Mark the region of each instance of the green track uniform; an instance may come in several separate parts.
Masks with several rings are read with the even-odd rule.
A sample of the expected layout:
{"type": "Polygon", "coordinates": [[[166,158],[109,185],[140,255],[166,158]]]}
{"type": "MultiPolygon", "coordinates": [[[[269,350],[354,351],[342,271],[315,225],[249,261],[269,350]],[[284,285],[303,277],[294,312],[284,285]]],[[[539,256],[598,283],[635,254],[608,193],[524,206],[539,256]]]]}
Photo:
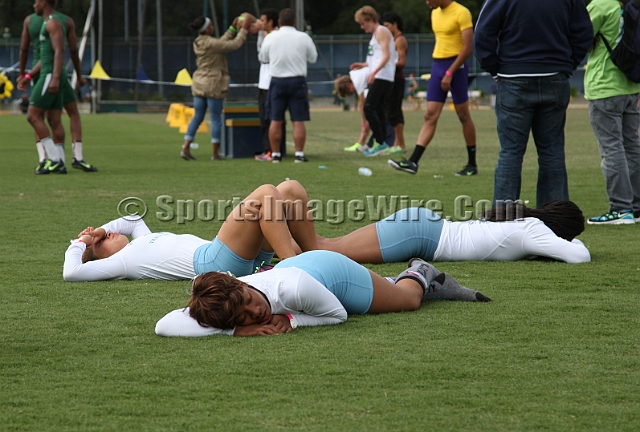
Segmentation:
{"type": "MultiPolygon", "coordinates": [[[[62,101],[63,105],[73,102],[77,100],[75,92],[68,79],[67,78],[63,84],[61,81],[60,87],[60,91],[62,94],[62,101]]],[[[67,24],[69,17],[61,12],[56,11],[53,15],[53,17],[59,20],[62,24],[63,33],[65,41],[68,45],[67,30],[67,24]]]]}
{"type": "MultiPolygon", "coordinates": [[[[59,83],[59,90],[56,94],[49,93],[48,89],[54,69],[54,60],[55,52],[52,46],[50,36],[46,28],[47,23],[52,19],[60,20],[53,15],[46,18],[43,22],[39,36],[39,47],[41,67],[41,73],[33,89],[31,97],[30,105],[46,110],[52,109],[61,110],[63,105],[62,91],[67,80],[67,76],[65,68],[63,67],[60,74],[59,83]]],[[[66,34],[66,23],[61,22],[63,34],[66,34]]]]}
{"type": "MultiPolygon", "coordinates": [[[[30,15],[28,31],[30,39],[33,49],[33,53],[32,68],[37,64],[40,59],[39,43],[39,37],[43,22],[43,18],[38,15],[34,13],[30,15]]],[[[37,77],[33,77],[34,81],[38,78],[37,77]]]]}

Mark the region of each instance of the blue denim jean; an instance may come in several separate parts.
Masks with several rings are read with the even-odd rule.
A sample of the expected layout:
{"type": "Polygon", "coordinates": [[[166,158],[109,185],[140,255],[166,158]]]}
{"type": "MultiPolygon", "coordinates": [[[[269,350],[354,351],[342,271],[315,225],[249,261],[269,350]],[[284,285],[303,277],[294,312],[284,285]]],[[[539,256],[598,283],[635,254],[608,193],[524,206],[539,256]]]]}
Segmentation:
{"type": "Polygon", "coordinates": [[[196,132],[203,120],[208,107],[211,118],[211,143],[220,143],[221,139],[221,126],[222,128],[221,116],[224,100],[194,96],[194,108],[195,112],[193,117],[188,126],[187,132],[184,138],[185,141],[193,141],[196,132]]]}
{"type": "Polygon", "coordinates": [[[495,172],[494,195],[493,207],[499,206],[506,201],[514,201],[520,199],[523,160],[531,131],[535,143],[538,157],[538,171],[536,204],[538,208],[550,200],[569,200],[564,148],[564,129],[566,118],[566,111],[570,97],[569,77],[564,72],[552,76],[535,77],[499,78],[496,105],[497,129],[501,147],[495,172]]]}

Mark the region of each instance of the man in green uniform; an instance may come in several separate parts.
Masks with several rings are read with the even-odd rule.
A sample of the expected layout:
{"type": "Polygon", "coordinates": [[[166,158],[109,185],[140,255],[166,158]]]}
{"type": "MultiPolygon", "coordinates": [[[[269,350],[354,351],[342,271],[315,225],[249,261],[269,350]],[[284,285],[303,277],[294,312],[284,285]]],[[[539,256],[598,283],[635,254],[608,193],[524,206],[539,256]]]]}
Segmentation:
{"type": "MultiPolygon", "coordinates": [[[[24,90],[31,80],[37,82],[40,69],[42,65],[38,64],[40,60],[40,32],[44,20],[42,16],[35,13],[25,19],[23,29],[20,56],[20,81],[24,90]],[[28,51],[30,43],[33,43],[33,68],[29,74],[25,74],[25,68],[28,56],[28,51]]],[[[98,169],[83,160],[82,132],[81,123],[74,90],[66,79],[60,82],[60,92],[62,96],[62,103],[70,119],[70,125],[73,142],[73,149],[74,157],[72,163],[73,167],[88,172],[94,172],[98,169]]],[[[50,162],[47,158],[43,143],[39,139],[36,145],[40,162],[36,170],[36,174],[47,174],[53,171],[66,174],[66,169],[56,169],[56,165],[50,161],[57,160],[65,162],[64,151],[65,132],[59,117],[52,112],[47,112],[47,119],[52,130],[56,153],[49,155],[50,162]]],[[[54,10],[52,16],[60,22],[63,34],[66,38],[70,49],[71,59],[81,87],[87,82],[81,75],[81,66],[77,46],[74,21],[66,15],[54,10]]]]}

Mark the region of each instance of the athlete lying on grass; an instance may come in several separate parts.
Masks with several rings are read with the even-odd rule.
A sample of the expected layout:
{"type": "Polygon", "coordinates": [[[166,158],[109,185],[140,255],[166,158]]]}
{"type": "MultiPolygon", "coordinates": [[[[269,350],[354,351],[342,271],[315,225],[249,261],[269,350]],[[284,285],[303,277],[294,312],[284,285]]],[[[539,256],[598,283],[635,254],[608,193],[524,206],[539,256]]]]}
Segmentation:
{"type": "Polygon", "coordinates": [[[338,324],[346,320],[349,314],[372,314],[417,310],[423,301],[442,299],[486,302],[491,300],[479,292],[461,286],[448,274],[439,272],[436,268],[420,259],[410,260],[408,269],[399,274],[393,281],[380,276],[342,255],[328,251],[311,251],[280,262],[271,270],[239,278],[218,272],[205,273],[194,278],[189,307],[172,311],[161,319],[156,326],[156,334],[163,336],[179,336],[196,337],[220,334],[239,336],[269,335],[289,332],[299,326],[310,326],[338,324]]]}
{"type": "Polygon", "coordinates": [[[142,220],[118,219],[95,230],[90,227],[80,233],[78,241],[72,243],[65,254],[64,279],[70,281],[153,278],[171,280],[190,279],[197,274],[218,270],[229,271],[238,276],[247,275],[264,262],[269,263],[275,251],[282,260],[302,251],[321,249],[335,251],[361,263],[403,262],[415,256],[430,261],[495,260],[515,260],[539,256],[574,263],[590,261],[590,255],[583,243],[574,238],[584,230],[584,218],[579,208],[571,201],[553,201],[536,210],[518,205],[490,211],[485,221],[452,222],[443,220],[433,212],[423,208],[404,209],[378,222],[359,229],[345,236],[333,239],[316,236],[313,224],[305,211],[308,199],[305,189],[297,181],[285,181],[278,186],[264,185],[258,188],[233,210],[212,242],[190,235],[177,235],[169,233],[151,233],[142,220]],[[136,241],[130,243],[124,235],[131,235],[136,241]],[[265,209],[270,217],[262,217],[265,209]],[[262,206],[268,201],[267,209],[262,206]]]}
{"type": "Polygon", "coordinates": [[[336,238],[317,237],[319,249],[338,252],[360,263],[381,263],[402,262],[416,256],[428,261],[467,261],[472,260],[511,261],[541,257],[572,263],[590,262],[589,250],[575,237],[584,231],[584,217],[576,204],[570,201],[552,201],[535,210],[518,204],[489,211],[483,220],[473,220],[462,222],[447,221],[426,208],[409,208],[401,210],[380,221],[370,224],[344,236],[336,238]]]}
{"type": "Polygon", "coordinates": [[[197,275],[211,271],[229,271],[238,276],[250,275],[263,261],[270,262],[275,252],[282,260],[296,255],[291,241],[292,237],[304,251],[317,249],[316,237],[312,221],[306,219],[306,211],[300,217],[288,218],[284,216],[292,210],[286,200],[307,200],[305,191],[296,181],[286,181],[277,186],[261,185],[235,207],[227,218],[213,241],[186,234],[179,235],[165,232],[152,233],[142,219],[121,218],[108,223],[97,229],[90,227],[81,232],[66,251],[63,275],[66,281],[89,281],[123,279],[143,279],[147,278],[167,280],[191,279],[197,275]],[[133,241],[129,241],[127,235],[131,236],[133,241]],[[297,195],[305,192],[305,196],[297,195]]]}

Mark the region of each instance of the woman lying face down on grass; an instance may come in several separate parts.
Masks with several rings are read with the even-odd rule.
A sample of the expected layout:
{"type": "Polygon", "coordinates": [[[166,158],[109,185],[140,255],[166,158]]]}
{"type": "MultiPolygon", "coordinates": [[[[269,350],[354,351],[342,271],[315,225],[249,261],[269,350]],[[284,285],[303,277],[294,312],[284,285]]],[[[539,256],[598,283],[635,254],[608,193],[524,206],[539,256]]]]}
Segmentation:
{"type": "Polygon", "coordinates": [[[491,300],[477,291],[461,286],[449,274],[439,272],[436,268],[420,259],[410,260],[408,269],[399,274],[393,281],[380,276],[342,255],[328,251],[311,251],[280,262],[271,270],[239,278],[217,272],[206,273],[195,278],[188,307],[170,312],[156,324],[156,334],[163,336],[181,336],[196,337],[218,334],[241,336],[267,335],[291,332],[295,327],[338,324],[346,320],[349,314],[372,314],[417,310],[423,301],[443,299],[479,302],[486,302],[491,300]]]}
{"type": "Polygon", "coordinates": [[[65,254],[63,276],[66,281],[88,281],[122,279],[142,279],[147,278],[167,280],[191,279],[198,274],[214,271],[229,271],[239,276],[251,274],[264,261],[270,262],[275,251],[282,260],[296,255],[291,241],[292,237],[304,251],[318,249],[313,223],[306,218],[306,212],[302,211],[300,217],[288,218],[284,216],[295,209],[291,201],[307,202],[305,190],[296,181],[286,181],[277,186],[261,185],[232,210],[213,241],[205,240],[189,234],[178,235],[166,232],[152,233],[142,219],[120,218],[96,229],[89,227],[80,233],[77,240],[72,242],[65,254]],[[130,243],[127,234],[134,238],[130,243]]]}
{"type": "Polygon", "coordinates": [[[428,261],[452,261],[485,260],[511,261],[541,257],[572,263],[590,262],[590,253],[582,242],[575,237],[584,231],[584,217],[578,206],[570,201],[552,201],[536,210],[517,204],[488,211],[483,220],[473,220],[462,222],[447,221],[428,209],[419,207],[403,209],[384,219],[361,228],[344,236],[336,238],[326,238],[318,236],[318,249],[334,251],[345,255],[359,263],[380,263],[403,262],[415,256],[428,261]]]}

